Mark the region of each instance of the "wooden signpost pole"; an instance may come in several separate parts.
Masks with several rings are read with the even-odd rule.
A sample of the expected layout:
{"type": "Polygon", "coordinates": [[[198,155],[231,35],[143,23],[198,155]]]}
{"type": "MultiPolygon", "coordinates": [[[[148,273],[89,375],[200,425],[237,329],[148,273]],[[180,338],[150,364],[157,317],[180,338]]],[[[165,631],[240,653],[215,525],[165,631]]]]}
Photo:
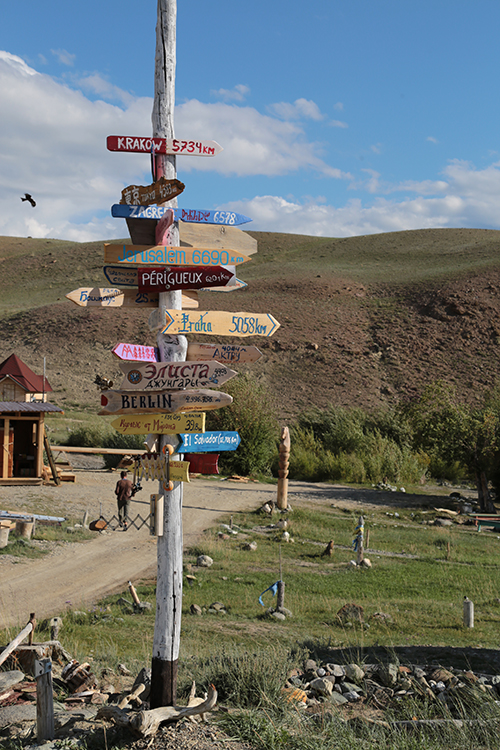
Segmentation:
{"type": "MultiPolygon", "coordinates": [[[[182,601],[182,507],[183,491],[181,482],[174,482],[174,488],[165,496],[163,535],[157,537],[157,601],[153,648],[150,704],[152,708],[176,705],[177,673],[179,651],[182,601]]],[[[154,137],[174,138],[174,122],[176,47],[176,0],[158,0],[157,14],[155,69],[155,88],[152,121],[154,137]]],[[[155,155],[155,180],[164,175],[167,179],[176,179],[176,157],[169,155],[155,155]]],[[[161,315],[163,309],[181,309],[181,291],[161,293],[159,297],[159,310],[161,315]]],[[[187,343],[185,336],[178,336],[174,345],[170,347],[171,354],[170,361],[182,361],[186,359],[187,343]]],[[[170,227],[171,245],[179,246],[179,231],[177,222],[170,227]]],[[[163,435],[159,438],[161,447],[179,442],[175,436],[163,435]]],[[[169,202],[168,207],[176,207],[176,200],[169,202]]],[[[165,492],[160,482],[159,493],[164,496],[165,492]]]]}

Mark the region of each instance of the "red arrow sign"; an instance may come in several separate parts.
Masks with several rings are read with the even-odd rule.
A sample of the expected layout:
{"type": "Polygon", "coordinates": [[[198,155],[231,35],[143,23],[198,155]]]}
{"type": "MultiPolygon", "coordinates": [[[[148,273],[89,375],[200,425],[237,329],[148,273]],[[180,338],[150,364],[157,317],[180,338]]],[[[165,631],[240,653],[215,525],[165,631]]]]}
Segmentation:
{"type": "Polygon", "coordinates": [[[111,151],[116,151],[134,153],[151,153],[153,148],[155,154],[171,154],[205,156],[214,156],[224,149],[215,141],[201,141],[128,136],[107,136],[107,149],[111,151]]]}
{"type": "Polygon", "coordinates": [[[234,267],[214,266],[191,266],[172,268],[173,267],[154,267],[138,268],[138,286],[140,292],[162,292],[183,289],[200,289],[206,287],[226,286],[235,278],[234,267]]]}

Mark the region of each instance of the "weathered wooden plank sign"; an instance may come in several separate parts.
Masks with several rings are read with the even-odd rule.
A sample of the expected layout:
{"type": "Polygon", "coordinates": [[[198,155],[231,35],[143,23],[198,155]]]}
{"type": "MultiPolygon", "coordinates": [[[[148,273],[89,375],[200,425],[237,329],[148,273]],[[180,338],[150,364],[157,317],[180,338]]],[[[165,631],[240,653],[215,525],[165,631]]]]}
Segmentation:
{"type": "Polygon", "coordinates": [[[209,431],[201,434],[183,433],[179,433],[180,442],[176,449],[177,452],[182,454],[187,452],[192,453],[204,452],[202,453],[214,452],[219,453],[225,451],[231,451],[236,450],[242,440],[237,432],[233,431],[209,431]]]}
{"type": "Polygon", "coordinates": [[[152,330],[160,328],[163,334],[177,334],[200,333],[222,335],[232,335],[244,337],[249,336],[263,336],[268,337],[273,335],[280,325],[278,321],[271,315],[266,313],[258,313],[211,311],[204,311],[172,310],[162,309],[162,311],[156,310],[150,315],[149,325],[152,330]],[[161,319],[164,315],[165,320],[163,326],[161,319]]]}
{"type": "Polygon", "coordinates": [[[206,410],[218,409],[231,404],[233,400],[230,395],[216,391],[202,389],[198,390],[135,392],[108,390],[101,393],[101,404],[102,408],[98,415],[153,413],[169,412],[168,413],[196,411],[201,409],[206,410]]]}
{"type": "Polygon", "coordinates": [[[226,267],[220,266],[204,266],[154,267],[138,268],[137,272],[138,276],[138,287],[140,292],[161,292],[188,289],[201,289],[205,287],[214,287],[230,285],[235,278],[235,266],[226,267]]]}
{"type": "MultiPolygon", "coordinates": [[[[82,307],[122,307],[143,308],[157,308],[159,299],[158,293],[141,292],[131,289],[126,289],[93,287],[83,287],[75,290],[65,295],[67,299],[82,307]]],[[[198,303],[197,291],[185,291],[182,295],[182,302],[183,308],[190,309],[197,309],[198,303]]]]}
{"type": "MultiPolygon", "coordinates": [[[[188,342],[187,361],[205,361],[214,360],[224,363],[253,363],[263,356],[258,347],[229,344],[223,344],[188,342]]],[[[161,358],[157,347],[128,343],[119,343],[113,348],[112,353],[121,360],[135,362],[159,362],[161,358]]]]}
{"type": "MultiPolygon", "coordinates": [[[[111,285],[121,287],[138,287],[139,283],[139,268],[134,266],[124,266],[104,266],[103,271],[106,278],[111,285]]],[[[248,284],[233,276],[228,285],[221,287],[217,286],[203,287],[198,290],[201,291],[216,292],[221,291],[228,292],[243,288],[248,284]]],[[[229,265],[228,269],[235,268],[229,265]]],[[[213,268],[208,266],[200,268],[213,268]]],[[[182,267],[174,267],[177,268],[184,268],[182,267]]],[[[164,269],[167,267],[161,267],[164,269]]]]}
{"type": "Polygon", "coordinates": [[[220,363],[212,361],[208,362],[187,362],[159,362],[137,363],[121,362],[119,366],[125,377],[121,385],[121,389],[148,391],[193,388],[211,388],[221,385],[237,375],[237,372],[220,363]]]}
{"type": "Polygon", "coordinates": [[[249,364],[255,362],[260,359],[263,355],[257,347],[232,344],[221,344],[189,342],[186,360],[199,360],[201,361],[214,359],[218,361],[236,364],[241,363],[249,364]]]}
{"type": "Polygon", "coordinates": [[[109,151],[132,153],[146,153],[179,155],[210,156],[214,156],[224,149],[215,141],[210,140],[204,141],[145,137],[127,136],[116,136],[112,135],[107,137],[106,145],[109,151]]]}
{"type": "Polygon", "coordinates": [[[134,204],[138,204],[142,206],[147,206],[172,200],[178,196],[184,191],[185,187],[184,183],[176,179],[168,179],[163,176],[149,186],[132,185],[122,190],[120,203],[129,205],[134,204]]]}
{"type": "Polygon", "coordinates": [[[132,435],[146,435],[150,434],[173,435],[186,431],[190,433],[203,433],[205,428],[205,422],[206,416],[204,412],[191,412],[187,414],[182,413],[148,414],[141,414],[122,416],[112,421],[110,425],[121,434],[132,435]]]}
{"type": "Polygon", "coordinates": [[[121,263],[142,266],[169,265],[183,266],[190,265],[203,266],[212,265],[233,266],[241,264],[250,260],[249,256],[230,249],[184,247],[164,246],[132,245],[115,245],[105,242],[104,249],[104,257],[105,263],[121,263]]]}
{"type": "Polygon", "coordinates": [[[189,463],[189,474],[200,474],[204,475],[219,474],[218,462],[219,454],[215,453],[200,453],[198,454],[195,453],[191,454],[185,454],[184,457],[185,461],[189,463]]]}
{"type": "Polygon", "coordinates": [[[153,206],[114,204],[111,208],[111,216],[119,218],[160,219],[166,211],[173,210],[175,220],[190,223],[210,224],[228,226],[237,226],[252,221],[252,219],[244,215],[235,212],[218,210],[208,210],[176,208],[172,209],[162,206],[153,206]]]}
{"type": "Polygon", "coordinates": [[[167,462],[165,455],[156,453],[147,453],[142,456],[140,465],[139,476],[140,479],[166,481],[178,481],[189,482],[189,463],[187,459],[182,461],[178,460],[171,460],[167,462]]]}

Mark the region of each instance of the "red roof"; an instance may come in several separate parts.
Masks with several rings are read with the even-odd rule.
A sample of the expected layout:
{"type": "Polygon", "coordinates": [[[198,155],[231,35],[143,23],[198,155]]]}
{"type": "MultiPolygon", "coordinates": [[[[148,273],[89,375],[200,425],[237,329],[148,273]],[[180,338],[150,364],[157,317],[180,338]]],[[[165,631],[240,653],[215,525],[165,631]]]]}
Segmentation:
{"type": "Polygon", "coordinates": [[[36,393],[49,392],[53,390],[45,377],[45,389],[43,385],[44,381],[43,376],[36,375],[16,354],[13,354],[0,364],[0,380],[7,376],[11,378],[29,393],[36,393]]]}

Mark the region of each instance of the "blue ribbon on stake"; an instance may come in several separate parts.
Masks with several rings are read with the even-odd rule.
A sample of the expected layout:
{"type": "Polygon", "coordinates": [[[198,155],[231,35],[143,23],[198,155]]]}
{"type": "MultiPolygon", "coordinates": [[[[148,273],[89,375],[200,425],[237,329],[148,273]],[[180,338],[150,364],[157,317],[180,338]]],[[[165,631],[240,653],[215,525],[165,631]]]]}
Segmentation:
{"type": "Polygon", "coordinates": [[[259,602],[263,607],[265,606],[263,600],[262,602],[262,597],[267,591],[271,591],[273,596],[274,597],[277,593],[279,581],[277,581],[265,590],[263,591],[259,597],[259,602]]]}

